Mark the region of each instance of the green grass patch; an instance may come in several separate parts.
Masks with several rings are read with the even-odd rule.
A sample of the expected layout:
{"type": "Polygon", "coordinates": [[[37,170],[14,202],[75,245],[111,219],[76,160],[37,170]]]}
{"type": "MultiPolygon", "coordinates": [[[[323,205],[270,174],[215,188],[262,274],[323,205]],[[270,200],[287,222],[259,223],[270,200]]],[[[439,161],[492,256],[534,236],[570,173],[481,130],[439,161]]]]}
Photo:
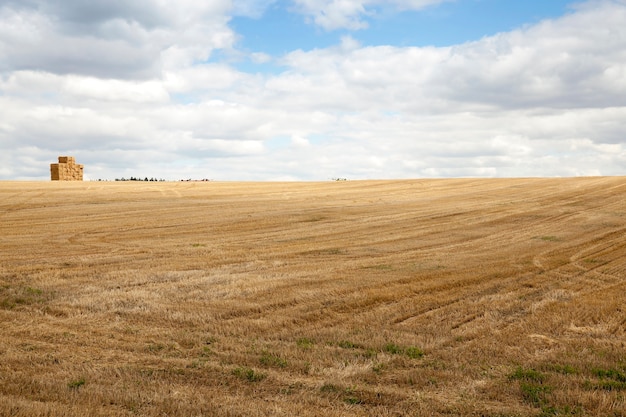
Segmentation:
{"type": "Polygon", "coordinates": [[[374,358],[376,358],[378,354],[378,351],[374,349],[370,348],[367,348],[362,354],[362,356],[369,359],[374,358]]]}
{"type": "Polygon", "coordinates": [[[24,290],[25,293],[29,295],[38,296],[44,295],[43,294],[43,290],[35,288],[30,287],[26,287],[24,290]]]}
{"type": "Polygon", "coordinates": [[[344,349],[359,349],[363,348],[363,346],[359,344],[354,343],[350,341],[345,340],[341,340],[343,341],[338,342],[338,346],[344,349]]]}
{"type": "Polygon", "coordinates": [[[539,406],[546,403],[546,395],[551,392],[551,387],[544,385],[540,383],[528,382],[520,382],[520,388],[522,393],[522,397],[528,402],[536,406],[539,406]]]}
{"type": "Polygon", "coordinates": [[[622,391],[626,390],[626,383],[617,381],[609,380],[602,380],[597,382],[587,381],[585,382],[584,387],[589,390],[617,391],[622,391]]]}
{"type": "Polygon", "coordinates": [[[372,365],[372,370],[373,372],[378,374],[382,372],[384,370],[385,366],[385,364],[381,363],[376,363],[372,365]]]}
{"type": "Polygon", "coordinates": [[[533,382],[538,383],[543,383],[546,379],[546,375],[542,373],[531,368],[527,369],[518,366],[515,370],[509,377],[510,380],[517,380],[533,382]]]}
{"type": "Polygon", "coordinates": [[[248,367],[238,367],[232,370],[232,374],[241,379],[247,380],[249,382],[257,382],[261,381],[267,377],[264,373],[258,372],[248,367]]]}
{"type": "Polygon", "coordinates": [[[601,379],[606,379],[613,380],[617,382],[621,382],[626,383],[626,374],[624,371],[616,369],[596,369],[598,368],[592,370],[592,373],[597,377],[601,379]]]}
{"type": "Polygon", "coordinates": [[[353,395],[349,395],[345,397],[344,398],[344,402],[346,402],[348,404],[355,405],[362,404],[362,400],[357,396],[353,395]]]}
{"type": "Polygon", "coordinates": [[[570,365],[550,365],[545,368],[545,370],[554,372],[565,375],[572,375],[579,374],[579,370],[576,368],[570,365]]]}
{"type": "Polygon", "coordinates": [[[546,396],[553,391],[551,387],[545,384],[547,377],[546,375],[532,368],[525,368],[518,366],[513,373],[509,376],[509,380],[515,380],[519,381],[519,385],[522,397],[525,401],[537,407],[546,405],[547,401],[546,396]]]}
{"type": "Polygon", "coordinates": [[[53,297],[51,293],[46,293],[40,289],[27,286],[15,286],[5,285],[0,287],[0,309],[10,310],[15,308],[24,306],[41,305],[53,297]]]}
{"type": "Polygon", "coordinates": [[[287,361],[278,355],[271,353],[267,352],[263,352],[260,359],[260,363],[265,366],[284,368],[287,366],[287,361]]]}
{"type": "Polygon", "coordinates": [[[85,378],[81,378],[73,381],[70,381],[67,385],[69,389],[76,390],[77,390],[81,387],[86,384],[85,378]]]}
{"type": "Polygon", "coordinates": [[[626,390],[626,371],[619,369],[607,369],[595,368],[590,372],[600,381],[586,381],[584,385],[585,388],[591,390],[618,391],[622,391],[626,390]]]}
{"type": "Polygon", "coordinates": [[[155,353],[163,351],[166,347],[164,344],[160,343],[151,343],[147,345],[146,350],[150,352],[155,353]]]}
{"type": "Polygon", "coordinates": [[[394,343],[388,343],[384,345],[383,350],[385,352],[392,354],[399,354],[403,353],[403,348],[398,345],[394,343]]]}
{"type": "Polygon", "coordinates": [[[411,346],[404,348],[404,352],[407,357],[414,359],[419,359],[423,357],[424,355],[424,351],[420,348],[412,346],[411,346]]]}
{"type": "Polygon", "coordinates": [[[343,388],[337,385],[330,383],[324,383],[320,388],[320,392],[325,393],[339,393],[343,392],[343,388]]]}
{"type": "Polygon", "coordinates": [[[405,355],[412,359],[419,359],[424,356],[424,352],[421,348],[414,346],[403,347],[394,343],[388,343],[383,346],[382,351],[394,355],[405,355]]]}
{"type": "Polygon", "coordinates": [[[296,345],[301,348],[304,349],[311,349],[315,343],[314,340],[307,338],[300,338],[296,341],[296,345]]]}

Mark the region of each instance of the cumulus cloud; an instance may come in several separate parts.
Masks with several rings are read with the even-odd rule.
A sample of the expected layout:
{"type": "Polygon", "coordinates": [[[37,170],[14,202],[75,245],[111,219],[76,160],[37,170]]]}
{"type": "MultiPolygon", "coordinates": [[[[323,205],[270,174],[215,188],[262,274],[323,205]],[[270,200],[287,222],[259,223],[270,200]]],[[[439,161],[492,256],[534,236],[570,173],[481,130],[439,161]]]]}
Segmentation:
{"type": "MultiPolygon", "coordinates": [[[[387,46],[358,48],[350,51],[333,49],[293,52],[285,57],[284,62],[295,70],[291,83],[297,87],[308,88],[306,84],[296,79],[306,73],[306,83],[340,94],[375,95],[388,108],[420,111],[437,110],[441,101],[449,111],[451,105],[473,108],[492,106],[508,108],[545,107],[554,108],[624,106],[626,102],[626,8],[615,3],[605,3],[598,7],[589,7],[556,21],[547,21],[531,27],[489,37],[473,42],[446,48],[391,47],[387,46]],[[599,21],[603,22],[603,30],[596,27],[599,21]],[[338,88],[338,84],[345,85],[344,89],[338,88]]],[[[365,104],[354,100],[348,100],[353,106],[365,104]]],[[[328,94],[319,94],[326,101],[328,94]]]]}
{"type": "Polygon", "coordinates": [[[383,9],[395,8],[399,10],[419,10],[428,6],[444,2],[450,0],[394,0],[390,1],[386,0],[293,0],[297,10],[301,13],[309,17],[311,22],[327,30],[334,30],[342,28],[353,30],[368,28],[367,17],[375,15],[383,9]]]}
{"type": "Polygon", "coordinates": [[[450,49],[445,65],[441,67],[439,83],[448,80],[446,96],[459,101],[473,101],[520,107],[537,106],[566,108],[573,107],[602,107],[621,106],[626,104],[626,54],[624,48],[626,44],[626,8],[617,2],[594,3],[595,7],[581,7],[580,11],[555,21],[544,21],[535,26],[508,33],[504,33],[450,49]],[[598,27],[598,22],[603,22],[602,27],[598,27]]]}
{"type": "Polygon", "coordinates": [[[60,74],[72,74],[89,75],[104,78],[149,78],[159,75],[163,63],[160,56],[177,52],[176,58],[185,63],[206,60],[215,49],[231,48],[236,36],[228,26],[230,4],[229,0],[217,0],[206,2],[186,0],[173,3],[156,0],[113,1],[106,0],[90,1],[33,0],[28,2],[5,1],[0,4],[0,71],[5,72],[16,70],[37,70],[60,74]]]}

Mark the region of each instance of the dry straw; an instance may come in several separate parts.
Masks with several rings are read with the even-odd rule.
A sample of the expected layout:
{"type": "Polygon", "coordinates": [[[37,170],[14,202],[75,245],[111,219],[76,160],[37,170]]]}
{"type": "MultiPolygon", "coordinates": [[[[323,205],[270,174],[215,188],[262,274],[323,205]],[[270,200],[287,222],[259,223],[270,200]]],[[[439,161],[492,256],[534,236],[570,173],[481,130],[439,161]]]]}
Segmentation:
{"type": "Polygon", "coordinates": [[[83,173],[84,165],[75,163],[75,158],[70,156],[58,156],[58,163],[54,163],[50,165],[51,176],[51,180],[56,181],[83,181],[83,173]]]}

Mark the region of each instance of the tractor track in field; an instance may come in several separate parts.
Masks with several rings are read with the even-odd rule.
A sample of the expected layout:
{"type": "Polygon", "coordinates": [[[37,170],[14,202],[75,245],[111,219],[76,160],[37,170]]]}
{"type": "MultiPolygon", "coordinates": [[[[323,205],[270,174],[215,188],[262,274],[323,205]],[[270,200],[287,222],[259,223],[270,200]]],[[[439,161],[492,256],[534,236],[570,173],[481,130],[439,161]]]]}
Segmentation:
{"type": "Polygon", "coordinates": [[[0,396],[16,404],[36,397],[41,410],[58,417],[69,409],[80,414],[208,414],[219,408],[204,408],[206,399],[216,403],[225,416],[286,410],[291,415],[527,415],[579,405],[588,415],[611,415],[624,404],[622,386],[597,376],[595,369],[622,371],[626,331],[626,178],[533,179],[529,178],[326,182],[322,183],[176,183],[0,184],[0,226],[2,254],[0,297],[2,380],[0,396]],[[515,369],[543,374],[540,408],[523,396],[531,381],[513,380],[515,369]]]}

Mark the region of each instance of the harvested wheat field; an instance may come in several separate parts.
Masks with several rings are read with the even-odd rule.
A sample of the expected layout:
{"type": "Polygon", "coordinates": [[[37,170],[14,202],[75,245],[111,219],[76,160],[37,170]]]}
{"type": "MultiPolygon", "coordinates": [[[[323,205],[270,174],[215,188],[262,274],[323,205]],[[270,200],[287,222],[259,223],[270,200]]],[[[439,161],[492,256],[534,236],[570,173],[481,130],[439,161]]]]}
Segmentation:
{"type": "Polygon", "coordinates": [[[290,183],[0,182],[0,416],[479,416],[625,416],[626,412],[626,177],[554,179],[469,179],[290,183]]]}

